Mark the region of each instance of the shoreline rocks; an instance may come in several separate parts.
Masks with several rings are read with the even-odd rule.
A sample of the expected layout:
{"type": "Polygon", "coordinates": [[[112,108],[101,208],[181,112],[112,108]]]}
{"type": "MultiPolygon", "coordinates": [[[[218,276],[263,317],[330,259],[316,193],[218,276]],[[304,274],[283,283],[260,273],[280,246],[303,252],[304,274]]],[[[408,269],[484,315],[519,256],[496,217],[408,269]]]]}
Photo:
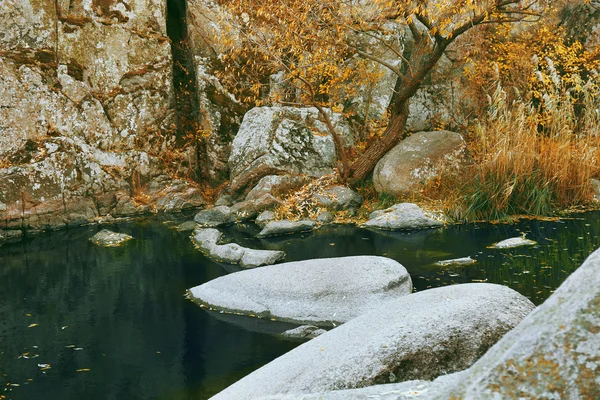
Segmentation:
{"type": "Polygon", "coordinates": [[[189,290],[192,300],[201,305],[220,311],[238,313],[265,318],[274,318],[279,321],[327,327],[339,325],[386,301],[410,294],[412,290],[411,278],[405,268],[397,262],[388,258],[372,256],[348,257],[317,259],[279,264],[235,273],[220,277],[189,290]]]}
{"type": "Polygon", "coordinates": [[[281,251],[269,250],[259,250],[247,248],[234,243],[219,245],[218,243],[222,236],[221,232],[213,228],[197,228],[192,235],[192,240],[205,255],[214,261],[237,265],[243,268],[254,268],[273,264],[285,258],[285,253],[281,251]]]}

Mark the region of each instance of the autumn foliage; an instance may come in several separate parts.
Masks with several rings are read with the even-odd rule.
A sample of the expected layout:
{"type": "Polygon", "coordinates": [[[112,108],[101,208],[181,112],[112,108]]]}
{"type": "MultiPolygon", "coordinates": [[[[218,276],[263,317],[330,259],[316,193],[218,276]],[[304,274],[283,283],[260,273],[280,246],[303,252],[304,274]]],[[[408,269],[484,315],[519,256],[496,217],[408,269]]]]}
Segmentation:
{"type": "Polygon", "coordinates": [[[221,0],[220,4],[229,12],[234,22],[229,24],[229,34],[222,37],[228,50],[222,57],[223,65],[221,79],[243,100],[257,105],[270,101],[287,104],[317,107],[335,140],[341,165],[340,174],[343,180],[350,178],[355,182],[366,178],[381,157],[402,139],[409,110],[408,105],[428,74],[433,69],[448,47],[460,36],[478,25],[515,22],[539,17],[533,9],[536,0],[525,1],[511,0],[477,1],[471,0],[451,2],[441,1],[375,0],[369,2],[332,0],[283,0],[271,2],[259,2],[255,0],[221,0]],[[354,160],[347,160],[341,141],[329,123],[325,107],[338,111],[346,111],[356,89],[370,85],[381,72],[381,67],[385,67],[397,77],[395,92],[389,106],[389,119],[386,130],[372,141],[354,160]],[[269,98],[270,76],[279,72],[285,90],[269,98]],[[373,41],[393,56],[384,57],[373,51],[373,41]]]}
{"type": "Polygon", "coordinates": [[[599,174],[600,154],[598,101],[600,50],[588,49],[561,24],[562,13],[573,2],[540,0],[446,1],[373,0],[368,2],[353,0],[281,0],[277,1],[219,0],[230,19],[220,39],[226,50],[221,56],[220,80],[242,101],[253,106],[276,104],[317,107],[327,124],[330,109],[360,123],[355,148],[345,148],[330,123],[329,129],[336,142],[340,163],[339,178],[356,184],[367,177],[381,157],[403,138],[411,100],[443,56],[448,55],[460,73],[462,128],[469,141],[475,163],[465,176],[444,178],[448,184],[429,187],[425,197],[453,203],[452,213],[459,219],[491,218],[514,213],[549,214],[553,209],[585,204],[591,200],[589,179],[599,174]],[[394,94],[382,120],[371,120],[368,113],[358,112],[354,100],[391,72],[396,79],[394,94]]]}

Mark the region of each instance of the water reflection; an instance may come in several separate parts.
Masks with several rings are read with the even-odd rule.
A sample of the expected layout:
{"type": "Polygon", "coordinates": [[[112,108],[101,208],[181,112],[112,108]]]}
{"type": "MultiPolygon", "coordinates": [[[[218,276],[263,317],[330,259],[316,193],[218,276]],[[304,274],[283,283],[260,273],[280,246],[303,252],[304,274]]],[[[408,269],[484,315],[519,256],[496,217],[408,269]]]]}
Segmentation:
{"type": "MultiPolygon", "coordinates": [[[[224,267],[208,260],[193,248],[186,233],[176,232],[167,221],[154,219],[120,224],[108,228],[135,236],[134,240],[119,248],[98,248],[87,241],[100,228],[90,227],[44,235],[0,247],[0,386],[8,388],[4,395],[16,399],[201,399],[206,398],[297,345],[266,334],[264,327],[253,326],[253,321],[223,321],[203,311],[182,297],[186,289],[227,273],[224,267]]],[[[253,237],[259,230],[252,224],[226,228],[225,238],[249,247],[285,250],[287,261],[353,255],[383,255],[398,260],[410,271],[416,290],[463,282],[484,281],[508,285],[540,304],[600,243],[598,213],[588,213],[577,219],[554,222],[526,221],[513,225],[468,225],[408,233],[377,232],[345,226],[326,227],[314,233],[258,240],[253,237]],[[504,250],[487,249],[490,244],[522,233],[539,243],[535,246],[504,250]],[[474,265],[455,267],[434,267],[433,262],[467,256],[478,260],[474,265]]]]}

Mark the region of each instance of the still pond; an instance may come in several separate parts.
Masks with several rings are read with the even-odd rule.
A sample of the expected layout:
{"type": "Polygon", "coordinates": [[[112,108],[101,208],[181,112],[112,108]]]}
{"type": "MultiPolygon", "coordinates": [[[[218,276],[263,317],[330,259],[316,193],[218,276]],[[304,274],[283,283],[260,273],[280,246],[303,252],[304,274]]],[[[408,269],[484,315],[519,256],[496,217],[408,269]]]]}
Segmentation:
{"type": "MultiPolygon", "coordinates": [[[[184,298],[185,290],[233,271],[233,267],[225,267],[209,260],[193,247],[188,234],[173,228],[184,216],[162,216],[120,223],[105,228],[132,235],[135,239],[118,248],[96,247],[87,240],[101,228],[92,226],[45,234],[0,246],[0,397],[18,400],[51,399],[155,399],[188,400],[206,399],[247,374],[298,345],[253,327],[253,321],[227,322],[199,308],[184,298]]],[[[558,221],[524,221],[511,225],[480,224],[452,226],[442,229],[407,233],[375,232],[348,226],[334,226],[323,228],[313,233],[259,240],[253,237],[259,230],[252,224],[225,228],[225,238],[247,247],[285,250],[287,261],[354,255],[381,255],[395,259],[408,268],[416,291],[451,284],[483,281],[508,285],[540,305],[600,244],[600,213],[587,213],[558,221]],[[534,246],[503,250],[489,249],[490,244],[522,234],[539,243],[534,246]],[[467,256],[478,260],[474,265],[456,267],[435,267],[433,262],[467,256]]],[[[286,328],[273,325],[273,331],[286,328]]]]}

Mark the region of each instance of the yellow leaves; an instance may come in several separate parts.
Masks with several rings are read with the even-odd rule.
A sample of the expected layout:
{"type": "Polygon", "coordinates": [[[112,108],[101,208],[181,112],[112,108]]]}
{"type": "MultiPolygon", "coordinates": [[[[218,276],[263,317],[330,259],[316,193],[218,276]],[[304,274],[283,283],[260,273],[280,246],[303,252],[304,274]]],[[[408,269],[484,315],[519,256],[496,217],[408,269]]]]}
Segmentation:
{"type": "Polygon", "coordinates": [[[32,328],[37,326],[40,324],[34,323],[33,323],[29,325],[28,328],[32,328]]]}
{"type": "Polygon", "coordinates": [[[82,369],[77,369],[76,372],[89,372],[92,370],[88,368],[80,368],[82,369]]]}

